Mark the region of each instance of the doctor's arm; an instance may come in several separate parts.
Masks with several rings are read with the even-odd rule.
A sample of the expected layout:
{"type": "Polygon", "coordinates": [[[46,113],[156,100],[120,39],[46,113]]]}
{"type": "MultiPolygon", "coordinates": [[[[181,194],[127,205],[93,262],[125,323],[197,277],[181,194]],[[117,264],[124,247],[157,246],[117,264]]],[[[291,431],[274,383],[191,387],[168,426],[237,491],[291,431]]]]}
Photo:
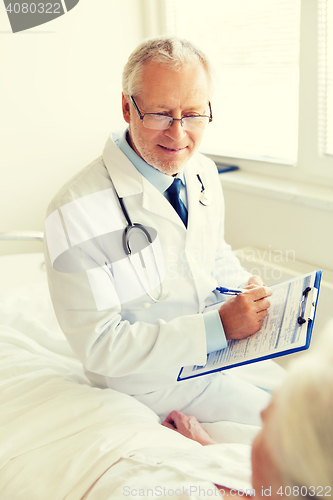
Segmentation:
{"type": "MultiPolygon", "coordinates": [[[[206,360],[206,340],[204,323],[202,315],[192,314],[176,317],[168,321],[154,317],[155,306],[147,310],[138,304],[139,314],[135,311],[125,316],[121,304],[98,310],[96,306],[89,280],[86,273],[69,273],[57,272],[52,266],[46,252],[46,264],[50,293],[58,321],[74,353],[86,369],[105,377],[121,377],[133,374],[159,372],[178,373],[181,367],[187,365],[204,364],[206,360]]],[[[101,266],[97,275],[99,288],[102,298],[106,295],[103,290],[104,276],[105,272],[101,266]]],[[[177,306],[170,297],[169,302],[171,309],[177,306]]]]}
{"type": "Polygon", "coordinates": [[[227,244],[224,238],[224,203],[222,187],[219,184],[220,192],[220,214],[217,245],[216,249],[213,275],[218,285],[231,288],[242,288],[244,292],[235,296],[229,297],[221,306],[218,312],[226,339],[241,339],[252,335],[258,331],[270,305],[269,297],[273,294],[270,289],[264,286],[263,282],[260,276],[253,276],[243,268],[239,260],[229,244],[227,244]]]}

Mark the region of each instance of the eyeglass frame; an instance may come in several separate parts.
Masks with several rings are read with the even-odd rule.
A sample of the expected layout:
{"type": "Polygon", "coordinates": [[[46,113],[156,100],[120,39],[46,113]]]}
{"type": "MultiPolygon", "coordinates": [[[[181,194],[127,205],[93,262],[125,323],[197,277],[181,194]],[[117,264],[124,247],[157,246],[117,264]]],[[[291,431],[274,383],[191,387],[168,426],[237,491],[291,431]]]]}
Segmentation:
{"type": "Polygon", "coordinates": [[[201,118],[205,117],[209,118],[209,122],[210,124],[213,120],[212,111],[210,100],[208,103],[209,108],[210,112],[210,116],[206,115],[192,115],[188,117],[183,117],[179,119],[173,117],[168,115],[164,115],[161,113],[146,113],[142,114],[139,109],[135,101],[133,96],[130,96],[131,101],[135,110],[136,110],[138,116],[142,122],[142,123],[144,127],[144,117],[147,115],[152,115],[163,116],[167,117],[171,120],[172,120],[169,125],[166,129],[152,129],[155,130],[168,130],[172,125],[174,121],[180,121],[181,123],[182,128],[183,126],[183,119],[185,118],[196,117],[201,118]]]}

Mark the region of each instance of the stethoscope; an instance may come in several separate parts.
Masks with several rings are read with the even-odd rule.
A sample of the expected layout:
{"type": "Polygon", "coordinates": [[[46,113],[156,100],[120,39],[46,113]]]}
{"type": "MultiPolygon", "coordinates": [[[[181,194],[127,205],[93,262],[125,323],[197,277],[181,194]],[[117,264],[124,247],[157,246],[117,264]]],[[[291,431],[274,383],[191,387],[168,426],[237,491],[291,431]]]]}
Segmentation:
{"type": "Polygon", "coordinates": [[[199,201],[202,205],[207,206],[211,205],[212,201],[211,197],[209,195],[206,190],[202,181],[199,174],[197,174],[197,177],[199,181],[201,184],[201,190],[200,194],[199,201]]]}
{"type": "MultiPolygon", "coordinates": [[[[115,195],[116,194],[120,206],[127,223],[122,236],[123,249],[130,262],[141,285],[150,299],[154,303],[158,303],[162,302],[172,295],[171,290],[163,296],[163,292],[162,281],[158,265],[157,264],[157,258],[154,247],[152,238],[147,228],[139,223],[133,223],[125,205],[124,199],[120,197],[113,183],[115,195]],[[132,261],[132,251],[130,241],[131,233],[138,230],[141,231],[149,245],[153,253],[155,268],[156,268],[159,284],[159,294],[157,298],[153,297],[150,290],[147,290],[135,266],[132,261]]],[[[198,173],[197,177],[201,185],[201,190],[199,198],[200,203],[205,206],[209,206],[212,202],[212,200],[204,186],[204,185],[198,173]]],[[[141,260],[147,283],[149,283],[147,272],[142,259],[141,260]]],[[[153,304],[147,302],[143,304],[143,308],[148,308],[153,304]]]]}

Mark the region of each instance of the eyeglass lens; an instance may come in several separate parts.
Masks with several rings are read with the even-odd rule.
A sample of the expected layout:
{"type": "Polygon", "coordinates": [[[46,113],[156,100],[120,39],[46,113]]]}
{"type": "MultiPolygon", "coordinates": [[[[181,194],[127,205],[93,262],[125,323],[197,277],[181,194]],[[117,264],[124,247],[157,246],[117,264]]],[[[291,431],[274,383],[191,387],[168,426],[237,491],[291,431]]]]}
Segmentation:
{"type": "MultiPolygon", "coordinates": [[[[172,125],[173,121],[172,117],[155,114],[145,114],[143,118],[143,123],[144,127],[151,129],[158,130],[166,130],[172,125]]],[[[209,117],[201,116],[192,116],[188,117],[185,117],[180,120],[185,131],[186,130],[191,131],[205,128],[209,121],[209,117]]]]}

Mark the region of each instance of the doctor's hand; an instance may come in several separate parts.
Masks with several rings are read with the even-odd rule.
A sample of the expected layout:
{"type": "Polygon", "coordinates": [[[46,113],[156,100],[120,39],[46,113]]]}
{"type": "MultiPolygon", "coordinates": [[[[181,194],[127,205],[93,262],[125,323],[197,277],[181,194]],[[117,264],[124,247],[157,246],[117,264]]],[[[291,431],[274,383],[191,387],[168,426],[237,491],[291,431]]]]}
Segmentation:
{"type": "Polygon", "coordinates": [[[269,298],[272,294],[271,289],[264,286],[260,286],[253,283],[243,287],[244,292],[229,298],[222,305],[219,310],[219,314],[221,319],[225,334],[227,339],[240,339],[245,338],[256,333],[260,329],[263,319],[267,316],[267,311],[270,306],[270,302],[269,298]]]}
{"type": "Polygon", "coordinates": [[[246,284],[247,285],[255,284],[256,285],[261,286],[265,286],[261,277],[257,275],[252,275],[248,280],[246,284]]]}

